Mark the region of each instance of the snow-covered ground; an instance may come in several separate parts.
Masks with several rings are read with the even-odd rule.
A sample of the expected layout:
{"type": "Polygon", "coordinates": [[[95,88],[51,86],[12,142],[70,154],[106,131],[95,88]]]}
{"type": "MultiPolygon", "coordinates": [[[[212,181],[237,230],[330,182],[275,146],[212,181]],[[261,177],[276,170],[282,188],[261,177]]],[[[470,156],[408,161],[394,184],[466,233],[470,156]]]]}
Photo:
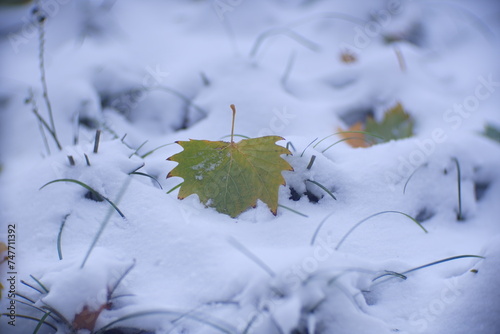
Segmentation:
{"type": "Polygon", "coordinates": [[[0,6],[0,200],[0,242],[11,245],[10,261],[1,264],[0,334],[39,332],[43,333],[70,333],[72,328],[94,333],[330,333],[340,334],[425,333],[500,333],[500,144],[482,135],[486,123],[500,127],[500,72],[497,34],[500,30],[500,5],[497,1],[325,0],[111,0],[87,1],[49,0],[40,2],[41,11],[32,14],[33,2],[22,6],[0,6]],[[192,139],[219,140],[231,132],[231,103],[237,106],[235,133],[251,137],[273,134],[284,137],[294,155],[284,157],[295,170],[282,173],[288,185],[280,187],[278,212],[275,217],[262,202],[233,219],[201,204],[196,194],[180,201],[176,191],[166,193],[183,179],[165,177],[177,164],[165,159],[182,150],[174,141],[192,139]],[[415,121],[414,136],[365,148],[352,148],[344,141],[324,150],[342,138],[333,134],[372,114],[378,120],[399,101],[415,121]],[[43,56],[47,89],[61,151],[47,130],[42,131],[33,108],[52,126],[40,78],[40,26],[35,21],[45,14],[43,56]],[[45,183],[68,178],[86,184],[117,205],[124,218],[106,202],[74,182],[45,183]],[[95,130],[102,130],[98,152],[94,153],[95,130]],[[415,268],[447,258],[454,259],[411,271],[415,268]],[[423,230],[403,213],[417,219],[427,231],[423,230]],[[328,189],[337,200],[315,184],[313,180],[328,189]],[[343,238],[357,223],[373,215],[350,233],[343,238]],[[348,53],[355,59],[351,62],[341,61],[348,53]]]}

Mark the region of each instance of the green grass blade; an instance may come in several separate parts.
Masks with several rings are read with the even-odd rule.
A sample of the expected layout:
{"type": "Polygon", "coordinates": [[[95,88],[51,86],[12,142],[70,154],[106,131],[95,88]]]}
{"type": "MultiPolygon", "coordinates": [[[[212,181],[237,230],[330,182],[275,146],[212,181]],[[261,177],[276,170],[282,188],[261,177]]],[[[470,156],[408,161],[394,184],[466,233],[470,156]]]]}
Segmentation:
{"type": "Polygon", "coordinates": [[[316,185],[326,192],[327,193],[335,200],[337,200],[336,198],[326,187],[319,183],[319,182],[308,179],[305,180],[316,185]]]}
{"type": "Polygon", "coordinates": [[[385,273],[374,278],[372,281],[373,282],[377,280],[386,276],[400,277],[404,277],[405,280],[407,277],[406,275],[412,272],[439,264],[446,262],[464,258],[476,258],[485,259],[485,257],[478,255],[457,255],[459,256],[455,256],[446,258],[436,261],[419,266],[399,273],[391,271],[389,271],[385,273]]]}
{"type": "Polygon", "coordinates": [[[303,157],[304,154],[307,149],[308,148],[317,140],[319,139],[317,138],[316,138],[306,146],[300,155],[300,157],[303,157]]]}
{"type": "Polygon", "coordinates": [[[57,179],[52,181],[51,181],[42,186],[39,190],[41,190],[47,186],[54,183],[61,182],[69,182],[77,184],[81,186],[89,191],[93,192],[96,196],[100,197],[110,204],[117,212],[122,218],[125,218],[125,216],[117,206],[110,200],[106,197],[102,195],[97,191],[92,188],[86,184],[80,181],[73,179],[57,179]]]}
{"type": "Polygon", "coordinates": [[[350,140],[361,140],[370,144],[373,143],[364,138],[356,137],[347,137],[349,138],[344,138],[337,141],[330,145],[321,152],[322,153],[324,153],[332,147],[338,144],[339,143],[350,140]]]}
{"type": "Polygon", "coordinates": [[[138,175],[147,177],[151,179],[157,183],[160,188],[160,189],[164,190],[163,189],[160,183],[157,178],[154,177],[146,173],[138,172],[133,172],[128,175],[138,175]]]}
{"type": "Polygon", "coordinates": [[[258,257],[233,237],[229,237],[228,242],[236,249],[255,263],[267,273],[271,276],[269,277],[275,277],[276,275],[274,271],[258,257]]]}
{"type": "MultiPolygon", "coordinates": [[[[12,315],[13,316],[17,318],[17,317],[25,319],[27,319],[39,322],[42,320],[40,319],[35,317],[19,314],[16,314],[12,315]]],[[[44,321],[42,323],[50,327],[57,332],[58,331],[57,327],[48,322],[44,321]]],[[[6,313],[2,313],[1,315],[6,317],[11,316],[11,315],[12,314],[6,313]]]]}
{"type": "Polygon", "coordinates": [[[42,281],[40,281],[32,275],[29,276],[42,288],[45,293],[47,293],[50,291],[40,282],[42,281]]]}
{"type": "Polygon", "coordinates": [[[32,299],[19,293],[20,292],[16,292],[15,295],[24,299],[32,303],[33,304],[35,304],[35,300],[32,299]]]}
{"type": "Polygon", "coordinates": [[[317,236],[318,235],[320,230],[330,216],[331,216],[336,212],[331,212],[333,213],[328,214],[320,223],[315,230],[315,231],[311,239],[310,245],[313,246],[316,240],[317,236]]]}
{"type": "Polygon", "coordinates": [[[176,143],[167,143],[169,144],[165,144],[157,147],[147,152],[140,157],[143,159],[152,154],[156,151],[164,147],[175,144],[176,143]]]}
{"type": "Polygon", "coordinates": [[[36,327],[34,331],[33,330],[33,334],[37,334],[41,327],[45,322],[46,318],[52,313],[50,312],[46,312],[42,317],[36,327]]]}
{"type": "Polygon", "coordinates": [[[182,186],[183,182],[175,186],[168,191],[167,192],[166,194],[169,194],[178,188],[182,186]]]}
{"type": "Polygon", "coordinates": [[[335,249],[337,251],[340,247],[348,237],[355,229],[368,220],[379,215],[390,213],[394,213],[402,215],[410,219],[414,222],[426,233],[428,233],[428,231],[415,219],[409,215],[399,211],[394,211],[390,210],[388,211],[384,211],[371,215],[370,216],[365,218],[360,221],[349,230],[339,242],[335,249]]]}
{"type": "Polygon", "coordinates": [[[133,262],[124,272],[115,283],[113,287],[110,289],[109,290],[109,294],[108,292],[109,298],[107,299],[110,299],[115,291],[123,280],[130,272],[135,266],[136,262],[134,258],[133,262]]]}
{"type": "MultiPolygon", "coordinates": [[[[110,208],[99,230],[93,240],[91,245],[88,250],[83,260],[80,268],[83,268],[91,253],[94,248],[107,225],[110,219],[113,212],[110,208]]],[[[132,178],[128,177],[127,178],[124,183],[117,196],[116,202],[117,201],[119,203],[126,191],[130,183],[131,179],[132,178]]]]}
{"type": "Polygon", "coordinates": [[[427,166],[427,163],[423,163],[425,164],[422,164],[415,169],[408,178],[406,182],[405,183],[403,190],[403,193],[404,195],[408,184],[411,179],[416,173],[419,169],[425,166],[427,166]]]}
{"type": "Polygon", "coordinates": [[[57,238],[57,249],[59,260],[61,260],[63,259],[62,250],[62,235],[63,229],[66,223],[67,219],[70,215],[71,214],[67,214],[63,219],[62,223],[61,224],[57,238]]]}
{"type": "Polygon", "coordinates": [[[132,156],[137,154],[137,152],[149,141],[147,140],[145,141],[136,149],[135,150],[131,155],[130,153],[129,159],[133,157],[132,156]]]}
{"type": "Polygon", "coordinates": [[[23,280],[19,281],[24,285],[31,288],[32,289],[40,293],[40,294],[44,294],[45,293],[41,290],[28,283],[23,280]]]}
{"type": "Polygon", "coordinates": [[[426,264],[406,271],[402,272],[403,275],[422,269],[432,266],[442,263],[458,259],[467,258],[476,258],[485,259],[485,257],[478,255],[458,255],[460,256],[455,256],[443,259],[426,264]]]}
{"type": "Polygon", "coordinates": [[[287,206],[280,204],[278,204],[278,207],[280,207],[290,211],[294,213],[303,217],[308,218],[309,216],[305,214],[291,208],[287,206]]]}

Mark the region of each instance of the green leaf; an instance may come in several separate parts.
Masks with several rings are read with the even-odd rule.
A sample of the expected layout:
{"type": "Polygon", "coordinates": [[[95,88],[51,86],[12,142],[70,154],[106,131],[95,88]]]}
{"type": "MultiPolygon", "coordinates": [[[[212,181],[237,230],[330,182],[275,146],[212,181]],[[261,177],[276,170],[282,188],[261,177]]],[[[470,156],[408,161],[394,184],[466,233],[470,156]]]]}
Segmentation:
{"type": "Polygon", "coordinates": [[[483,134],[488,138],[489,138],[498,142],[500,142],[500,129],[493,126],[494,125],[488,124],[486,126],[483,134]]]}
{"type": "Polygon", "coordinates": [[[255,207],[258,199],[266,203],[275,216],[277,212],[279,185],[285,185],[285,181],[281,173],[284,169],[290,171],[294,169],[279,155],[292,153],[289,150],[274,143],[284,139],[278,136],[268,136],[250,139],[244,139],[237,143],[220,141],[194,140],[176,142],[185,149],[167,159],[179,163],[166,177],[178,176],[184,179],[178,194],[179,200],[196,193],[205,205],[215,208],[219,212],[235,217],[250,207],[255,207]]]}
{"type": "Polygon", "coordinates": [[[366,121],[365,131],[380,137],[384,138],[384,140],[374,137],[375,144],[383,142],[411,137],[413,134],[413,121],[408,113],[406,113],[400,102],[397,105],[386,112],[382,121],[378,122],[372,118],[368,118],[366,121]]]}

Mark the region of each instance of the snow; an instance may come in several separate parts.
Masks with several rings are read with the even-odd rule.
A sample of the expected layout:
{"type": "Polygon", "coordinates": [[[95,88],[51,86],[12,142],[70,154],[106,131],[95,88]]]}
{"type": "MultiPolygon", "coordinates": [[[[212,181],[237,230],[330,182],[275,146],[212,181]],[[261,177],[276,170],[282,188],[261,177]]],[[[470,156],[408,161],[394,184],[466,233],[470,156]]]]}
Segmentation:
{"type": "MultiPolygon", "coordinates": [[[[112,323],[124,333],[269,333],[477,333],[492,334],[500,332],[500,223],[500,144],[481,135],[486,123],[500,127],[498,45],[500,6],[493,1],[337,1],[319,0],[85,1],[40,1],[46,13],[44,54],[48,93],[62,150],[58,150],[47,130],[48,152],[30,103],[24,103],[30,92],[42,117],[48,115],[40,81],[38,26],[31,21],[33,3],[14,6],[0,5],[0,243],[8,241],[8,225],[16,224],[15,274],[9,274],[8,261],[0,265],[3,286],[0,313],[9,313],[9,276],[16,275],[16,326],[7,315],[0,316],[0,333],[32,333],[38,323],[20,316],[43,317],[35,307],[50,307],[71,323],[85,308],[93,312],[110,303],[99,315],[93,333],[112,323]],[[253,137],[276,134],[286,139],[277,143],[291,146],[292,156],[283,156],[295,170],[283,172],[287,185],[280,187],[278,215],[274,216],[262,201],[234,219],[202,204],[196,194],[178,201],[177,190],[167,193],[183,180],[165,177],[177,164],[166,159],[182,149],[175,141],[192,139],[221,140],[231,133],[231,103],[237,107],[235,134],[253,137]],[[415,120],[415,136],[355,150],[342,141],[335,133],[370,114],[378,120],[399,101],[415,120]],[[118,206],[123,218],[112,206],[76,183],[62,181],[42,186],[57,179],[73,179],[84,183],[118,206]],[[460,167],[462,220],[458,220],[457,162],[460,167]],[[398,275],[429,263],[460,255],[482,256],[460,258],[398,275]],[[341,62],[341,53],[349,50],[356,60],[351,64],[341,62]],[[93,151],[96,129],[103,130],[97,154],[93,151]],[[428,233],[407,217],[394,211],[416,217],[428,233]],[[335,199],[310,180],[325,186],[335,199]],[[34,277],[50,291],[45,293],[34,277]],[[387,44],[385,37],[400,40],[387,44]],[[358,222],[370,218],[351,231],[358,222]]],[[[59,334],[71,332],[66,323],[47,317],[59,334]]],[[[38,333],[57,332],[43,324],[38,333]]]]}

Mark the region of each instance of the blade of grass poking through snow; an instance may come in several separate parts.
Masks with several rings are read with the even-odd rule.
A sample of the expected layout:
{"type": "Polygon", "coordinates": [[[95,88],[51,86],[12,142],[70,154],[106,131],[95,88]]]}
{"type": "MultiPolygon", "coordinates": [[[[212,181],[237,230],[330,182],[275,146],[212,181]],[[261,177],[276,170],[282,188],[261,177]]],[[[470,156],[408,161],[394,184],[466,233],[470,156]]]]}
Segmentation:
{"type": "Polygon", "coordinates": [[[259,258],[233,237],[229,237],[228,242],[236,249],[255,263],[267,273],[268,273],[270,277],[275,277],[276,275],[272,269],[259,258]]]}
{"type": "Polygon", "coordinates": [[[442,263],[454,260],[465,258],[476,258],[485,259],[485,257],[478,255],[458,255],[460,256],[455,256],[443,259],[426,264],[403,272],[401,274],[405,275],[412,272],[422,269],[432,266],[442,263]]]}
{"type": "Polygon", "coordinates": [[[52,313],[50,312],[46,312],[42,317],[36,327],[33,332],[33,334],[37,334],[41,327],[45,322],[46,318],[52,313]]]}
{"type": "Polygon", "coordinates": [[[460,221],[464,220],[464,218],[462,214],[462,209],[461,190],[461,171],[459,162],[457,158],[453,157],[452,159],[455,163],[457,168],[457,177],[458,197],[458,207],[457,220],[460,221]]]}
{"type": "Polygon", "coordinates": [[[23,280],[20,280],[21,283],[26,286],[40,293],[40,294],[44,294],[45,293],[41,290],[37,288],[23,280]]]}
{"type": "Polygon", "coordinates": [[[169,194],[178,188],[182,186],[183,182],[175,186],[168,191],[167,192],[166,194],[169,194]]]}
{"type": "Polygon", "coordinates": [[[147,140],[145,141],[136,149],[135,150],[131,155],[130,153],[129,159],[133,157],[132,156],[137,154],[140,149],[149,141],[147,140]]]}
{"type": "Polygon", "coordinates": [[[286,144],[286,148],[289,149],[291,147],[295,153],[296,150],[292,142],[290,141],[289,140],[286,144]]]}
{"type": "Polygon", "coordinates": [[[24,296],[24,295],[17,292],[16,291],[15,295],[28,301],[32,303],[33,304],[35,304],[35,301],[34,300],[29,298],[29,297],[24,296]]]}
{"type": "Polygon", "coordinates": [[[59,322],[59,318],[52,315],[52,311],[47,312],[47,310],[36,306],[33,304],[28,303],[24,301],[17,299],[13,299],[9,298],[9,300],[15,301],[16,303],[20,303],[24,305],[28,306],[44,314],[49,313],[49,316],[54,320],[57,322],[59,322]]]}
{"type": "Polygon", "coordinates": [[[406,280],[406,275],[412,272],[439,264],[446,262],[464,258],[474,258],[485,259],[485,257],[478,255],[459,255],[457,256],[449,257],[423,265],[404,271],[400,273],[391,272],[385,273],[374,278],[372,281],[373,282],[379,279],[388,275],[388,273],[395,273],[395,275],[390,275],[396,277],[400,276],[404,276],[406,280]]]}
{"type": "Polygon", "coordinates": [[[128,175],[138,175],[147,177],[151,179],[156,182],[157,185],[158,183],[159,188],[162,189],[163,189],[159,181],[154,177],[146,173],[138,172],[133,172],[128,175]]]}
{"type": "Polygon", "coordinates": [[[119,318],[100,328],[95,334],[103,334],[110,328],[117,323],[125,321],[131,319],[140,317],[144,317],[154,315],[163,315],[179,317],[184,317],[189,319],[209,326],[223,333],[232,334],[238,334],[238,330],[231,325],[226,323],[221,320],[212,318],[213,319],[208,319],[208,316],[204,314],[189,314],[189,312],[185,312],[170,310],[151,310],[149,311],[145,311],[133,313],[119,318]]]}
{"type": "Polygon", "coordinates": [[[405,183],[403,190],[403,193],[404,195],[408,184],[410,180],[419,169],[425,166],[427,166],[427,163],[423,163],[425,164],[422,164],[415,169],[408,178],[406,182],[405,183]]]}
{"type": "MultiPolygon", "coordinates": [[[[80,267],[81,268],[83,268],[91,253],[107,225],[113,213],[113,212],[110,207],[107,213],[105,218],[101,226],[93,240],[84,258],[80,267]]],[[[132,178],[128,177],[127,178],[124,183],[117,196],[117,197],[116,201],[119,203],[126,191],[130,183],[131,179],[132,178]]]]}
{"type": "Polygon", "coordinates": [[[337,200],[335,196],[324,186],[321,184],[319,182],[308,179],[306,179],[306,181],[312,183],[316,185],[326,192],[328,194],[335,200],[337,200]]]}
{"type": "Polygon", "coordinates": [[[316,138],[306,146],[300,155],[300,157],[303,157],[304,154],[307,149],[308,148],[317,140],[319,139],[317,138],[316,138]]]}
{"type": "Polygon", "coordinates": [[[35,302],[30,303],[23,300],[12,298],[6,298],[13,301],[17,303],[22,303],[20,304],[26,305],[43,313],[46,313],[46,310],[44,310],[34,305],[35,302]]]}
{"type": "Polygon", "coordinates": [[[308,218],[309,216],[293,209],[289,207],[285,206],[281,204],[278,204],[278,207],[280,207],[290,211],[298,215],[308,218]]]}
{"type": "Polygon", "coordinates": [[[339,143],[346,141],[353,140],[360,140],[364,141],[369,144],[373,144],[370,141],[365,139],[366,138],[354,137],[348,137],[339,140],[330,145],[322,151],[320,152],[323,153],[324,153],[332,147],[338,144],[339,143]]]}
{"type": "Polygon", "coordinates": [[[141,158],[143,159],[152,154],[156,151],[162,148],[170,145],[174,145],[176,143],[167,143],[169,144],[165,144],[157,147],[152,150],[149,151],[142,155],[141,158]]]}
{"type": "Polygon", "coordinates": [[[67,220],[67,219],[70,215],[71,214],[67,214],[63,219],[61,224],[57,238],[57,249],[59,260],[61,260],[63,259],[62,250],[62,232],[67,220]]]}
{"type": "Polygon", "coordinates": [[[336,245],[335,250],[338,250],[340,247],[348,237],[355,229],[368,220],[374,217],[384,214],[390,213],[394,213],[402,215],[410,219],[414,222],[426,233],[428,233],[428,231],[414,218],[409,215],[399,211],[384,211],[372,215],[368,217],[363,219],[360,221],[349,230],[339,242],[337,246],[336,245]]]}
{"type": "Polygon", "coordinates": [[[58,179],[51,181],[42,186],[39,190],[40,190],[51,184],[59,182],[69,182],[77,184],[81,186],[91,192],[99,198],[103,199],[111,205],[118,213],[122,218],[125,218],[124,214],[119,209],[113,202],[106,197],[102,195],[98,192],[86,184],[80,181],[73,179],[58,179]]]}
{"type": "Polygon", "coordinates": [[[320,223],[316,229],[311,239],[310,245],[313,246],[318,235],[320,230],[330,216],[331,216],[336,212],[332,212],[326,216],[320,223]]]}
{"type": "Polygon", "coordinates": [[[132,263],[117,280],[114,285],[111,289],[109,289],[108,295],[108,299],[111,299],[111,297],[120,284],[123,280],[130,272],[135,266],[136,263],[135,258],[132,263]]]}
{"type": "Polygon", "coordinates": [[[29,276],[42,288],[45,293],[47,293],[50,291],[40,282],[42,281],[40,281],[32,275],[30,274],[29,276]]]}
{"type": "MultiPolygon", "coordinates": [[[[1,315],[7,317],[12,316],[16,317],[35,321],[39,322],[42,320],[40,319],[35,317],[19,314],[2,313],[1,315]]],[[[42,323],[50,327],[57,332],[58,331],[57,327],[48,322],[45,321],[42,323]]]]}
{"type": "Polygon", "coordinates": [[[316,143],[313,147],[314,148],[316,148],[320,143],[329,138],[336,135],[343,134],[362,134],[371,136],[375,138],[381,139],[381,140],[385,141],[385,138],[381,137],[382,136],[377,135],[364,131],[340,131],[327,136],[322,139],[316,143]]]}

